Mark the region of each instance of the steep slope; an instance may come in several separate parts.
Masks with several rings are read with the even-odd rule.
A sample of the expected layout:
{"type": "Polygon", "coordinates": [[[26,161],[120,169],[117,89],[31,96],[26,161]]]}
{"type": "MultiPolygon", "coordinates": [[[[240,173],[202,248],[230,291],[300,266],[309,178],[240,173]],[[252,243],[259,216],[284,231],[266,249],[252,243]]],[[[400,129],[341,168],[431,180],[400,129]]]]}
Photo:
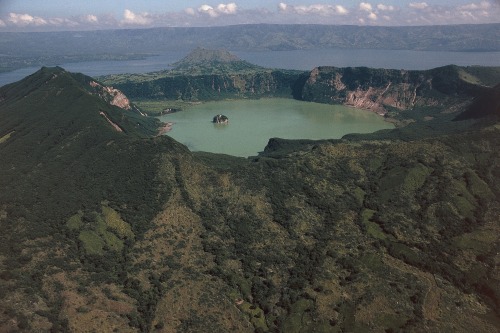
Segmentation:
{"type": "Polygon", "coordinates": [[[498,118],[500,115],[500,83],[494,87],[485,91],[484,93],[476,97],[471,105],[462,113],[455,118],[457,120],[476,119],[486,117],[493,117],[498,118]]]}
{"type": "MultiPolygon", "coordinates": [[[[170,194],[171,189],[167,181],[157,179],[162,152],[185,153],[185,148],[167,137],[151,137],[148,133],[156,133],[157,122],[125,109],[109,104],[101,90],[91,85],[92,78],[69,73],[59,68],[44,68],[23,80],[0,89],[0,156],[0,223],[2,231],[0,238],[0,265],[2,273],[0,279],[1,309],[0,332],[17,327],[29,330],[62,330],[67,320],[60,316],[63,295],[53,288],[58,279],[84,267],[91,271],[103,269],[104,265],[91,259],[94,255],[107,253],[110,277],[123,271],[119,263],[123,260],[130,242],[142,234],[170,194]],[[33,311],[32,301],[38,305],[33,311]]],[[[80,277],[80,286],[91,285],[83,273],[80,277]]]]}
{"type": "MultiPolygon", "coordinates": [[[[426,71],[386,70],[382,69],[318,67],[313,70],[308,76],[301,93],[300,98],[304,100],[325,103],[343,104],[359,108],[371,110],[383,115],[392,110],[407,110],[420,107],[428,107],[457,104],[480,94],[486,89],[480,78],[470,73],[468,69],[451,65],[426,71]]],[[[478,76],[488,70],[484,67],[482,70],[476,69],[478,76]]]]}
{"type": "MultiPolygon", "coordinates": [[[[499,295],[497,266],[499,239],[498,207],[500,196],[498,185],[498,141],[500,132],[496,126],[476,132],[416,141],[310,142],[288,152],[277,149],[254,161],[247,169],[241,168],[220,177],[219,187],[212,187],[200,177],[205,196],[212,199],[199,205],[208,232],[203,238],[206,249],[214,254],[219,265],[215,274],[222,277],[237,290],[236,296],[255,307],[257,318],[265,317],[266,329],[289,332],[312,331],[331,332],[354,331],[467,331],[472,329],[486,332],[498,330],[498,300],[499,295]],[[210,188],[214,191],[212,198],[207,193],[210,188]]],[[[201,198],[190,180],[191,198],[201,198]]],[[[261,319],[256,319],[255,326],[263,325],[261,319]]]]}
{"type": "MultiPolygon", "coordinates": [[[[22,118],[28,125],[30,117],[34,117],[33,121],[44,116],[51,119],[58,110],[57,118],[66,121],[66,117],[80,117],[91,123],[101,117],[103,112],[109,119],[108,124],[113,123],[130,135],[143,136],[154,134],[159,125],[155,119],[144,117],[135,105],[129,102],[127,97],[120,91],[111,87],[104,86],[91,78],[80,74],[72,74],[59,67],[49,68],[44,67],[39,71],[21,81],[2,87],[0,98],[2,105],[2,111],[7,120],[19,122],[22,118]],[[103,109],[93,113],[88,110],[68,114],[61,111],[79,99],[90,99],[91,96],[100,97],[91,101],[83,100],[82,105],[90,104],[93,109],[103,109]],[[37,113],[33,111],[33,105],[38,105],[37,113]],[[46,101],[54,103],[49,105],[46,101]]],[[[8,130],[10,125],[3,122],[1,130],[8,130]]],[[[98,122],[99,126],[103,122],[98,122]]]]}

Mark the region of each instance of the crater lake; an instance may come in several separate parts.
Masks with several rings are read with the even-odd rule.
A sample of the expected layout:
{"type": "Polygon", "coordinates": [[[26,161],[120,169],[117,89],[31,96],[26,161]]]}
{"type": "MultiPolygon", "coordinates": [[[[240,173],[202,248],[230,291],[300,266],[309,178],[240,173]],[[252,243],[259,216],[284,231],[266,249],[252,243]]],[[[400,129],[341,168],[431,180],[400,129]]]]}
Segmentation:
{"type": "Polygon", "coordinates": [[[185,145],[192,151],[203,151],[245,157],[254,156],[263,151],[270,138],[277,137],[287,139],[338,139],[349,133],[370,133],[378,130],[394,128],[392,124],[385,122],[383,117],[373,112],[351,108],[340,105],[331,105],[299,101],[291,99],[279,98],[268,98],[256,100],[237,100],[210,102],[192,106],[185,110],[159,117],[160,121],[173,123],[171,131],[165,133],[185,145]],[[229,124],[212,124],[212,118],[218,114],[223,114],[229,118],[229,124]]]}

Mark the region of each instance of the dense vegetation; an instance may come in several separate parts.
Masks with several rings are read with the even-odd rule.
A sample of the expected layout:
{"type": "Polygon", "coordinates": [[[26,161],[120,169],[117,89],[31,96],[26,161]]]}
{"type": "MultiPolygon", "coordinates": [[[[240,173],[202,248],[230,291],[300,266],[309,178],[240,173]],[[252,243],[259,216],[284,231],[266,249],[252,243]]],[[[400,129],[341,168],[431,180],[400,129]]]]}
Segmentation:
{"type": "MultiPolygon", "coordinates": [[[[396,130],[324,141],[271,139],[263,154],[249,159],[206,153],[193,153],[167,136],[156,136],[157,122],[132,108],[127,110],[111,105],[90,78],[55,68],[46,68],[19,82],[0,88],[0,228],[0,331],[231,332],[347,332],[391,331],[492,332],[500,328],[499,234],[500,180],[500,137],[498,88],[481,88],[453,79],[442,80],[444,91],[426,91],[441,103],[426,108],[422,105],[404,110],[390,109],[390,116],[411,124],[396,130]]],[[[447,79],[467,73],[450,69],[447,79]]],[[[483,76],[476,71],[473,77],[481,82],[483,76]]],[[[345,80],[356,79],[343,72],[345,80]]]]}
{"type": "Polygon", "coordinates": [[[291,91],[298,87],[297,82],[304,73],[302,71],[269,69],[254,65],[240,59],[225,50],[214,50],[197,48],[175,64],[173,69],[164,71],[141,74],[122,74],[110,75],[100,78],[106,84],[115,86],[132,98],[139,100],[168,100],[169,107],[179,101],[188,102],[194,102],[232,98],[291,97],[291,91]]]}

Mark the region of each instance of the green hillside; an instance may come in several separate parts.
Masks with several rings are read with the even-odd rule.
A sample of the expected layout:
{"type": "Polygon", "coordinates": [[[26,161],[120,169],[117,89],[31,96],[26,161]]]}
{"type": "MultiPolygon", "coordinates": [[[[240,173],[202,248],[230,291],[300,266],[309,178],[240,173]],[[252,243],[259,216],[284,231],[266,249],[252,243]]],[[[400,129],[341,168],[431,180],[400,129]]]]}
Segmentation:
{"type": "Polygon", "coordinates": [[[199,47],[191,51],[186,57],[171,65],[174,67],[174,71],[179,71],[185,74],[203,74],[230,73],[243,72],[253,70],[262,70],[263,68],[242,60],[236,56],[225,50],[209,49],[199,47]]]}
{"type": "Polygon", "coordinates": [[[442,93],[431,92],[442,108],[430,117],[392,131],[323,141],[271,139],[263,154],[249,159],[191,151],[167,136],[157,136],[158,123],[111,88],[88,77],[55,68],[44,68],[23,80],[0,89],[0,332],[369,332],[494,332],[500,330],[499,227],[500,187],[500,128],[498,112],[484,109],[497,103],[495,89],[460,83],[455,93],[450,87],[461,81],[444,80],[442,93]],[[453,120],[460,113],[465,120],[453,120]]]}
{"type": "Polygon", "coordinates": [[[172,107],[177,102],[194,102],[232,98],[290,97],[299,77],[304,72],[292,70],[283,70],[263,68],[244,61],[227,51],[201,48],[196,48],[181,60],[173,64],[174,69],[142,74],[120,74],[110,75],[100,78],[104,83],[115,86],[126,93],[132,99],[142,101],[163,101],[168,100],[167,107],[172,107]]]}

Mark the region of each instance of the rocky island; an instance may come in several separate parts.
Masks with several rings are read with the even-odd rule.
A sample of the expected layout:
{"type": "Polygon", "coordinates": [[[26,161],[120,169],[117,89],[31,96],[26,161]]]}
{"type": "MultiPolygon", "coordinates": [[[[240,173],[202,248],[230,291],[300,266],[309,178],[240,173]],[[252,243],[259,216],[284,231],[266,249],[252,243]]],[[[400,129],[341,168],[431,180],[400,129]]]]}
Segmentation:
{"type": "Polygon", "coordinates": [[[227,116],[221,114],[217,114],[219,115],[214,116],[212,122],[218,124],[228,124],[228,120],[229,121],[227,116]]]}

